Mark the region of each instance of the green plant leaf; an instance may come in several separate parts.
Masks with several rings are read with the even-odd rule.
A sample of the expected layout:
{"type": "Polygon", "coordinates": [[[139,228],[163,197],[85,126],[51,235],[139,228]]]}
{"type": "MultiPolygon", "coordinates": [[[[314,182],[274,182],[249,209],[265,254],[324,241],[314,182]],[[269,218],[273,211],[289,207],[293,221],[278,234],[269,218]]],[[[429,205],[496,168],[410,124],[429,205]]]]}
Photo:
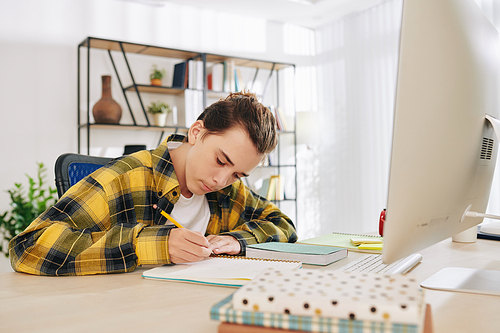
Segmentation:
{"type": "Polygon", "coordinates": [[[36,217],[42,213],[49,207],[53,205],[56,201],[54,195],[58,191],[54,188],[45,185],[45,175],[46,169],[43,163],[37,163],[38,168],[37,177],[33,178],[27,175],[29,186],[27,193],[25,191],[21,183],[14,183],[14,188],[7,190],[11,200],[10,204],[11,210],[0,214],[0,233],[4,240],[4,245],[0,244],[0,252],[4,253],[8,258],[8,247],[4,246],[6,242],[10,241],[14,237],[26,229],[36,217]]]}

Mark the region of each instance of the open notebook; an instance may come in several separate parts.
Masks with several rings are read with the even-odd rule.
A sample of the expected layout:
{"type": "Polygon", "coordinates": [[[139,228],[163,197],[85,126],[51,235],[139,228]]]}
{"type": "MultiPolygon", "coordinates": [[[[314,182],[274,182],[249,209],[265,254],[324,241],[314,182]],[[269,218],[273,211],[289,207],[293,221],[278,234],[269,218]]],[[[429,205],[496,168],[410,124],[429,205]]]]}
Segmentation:
{"type": "Polygon", "coordinates": [[[259,273],[268,268],[272,268],[284,270],[292,270],[302,268],[302,263],[298,261],[275,260],[251,258],[235,256],[218,256],[208,258],[202,261],[190,263],[163,266],[154,268],[143,272],[143,277],[149,279],[155,279],[171,281],[197,283],[222,286],[236,287],[240,287],[250,280],[256,277],[259,273]]]}

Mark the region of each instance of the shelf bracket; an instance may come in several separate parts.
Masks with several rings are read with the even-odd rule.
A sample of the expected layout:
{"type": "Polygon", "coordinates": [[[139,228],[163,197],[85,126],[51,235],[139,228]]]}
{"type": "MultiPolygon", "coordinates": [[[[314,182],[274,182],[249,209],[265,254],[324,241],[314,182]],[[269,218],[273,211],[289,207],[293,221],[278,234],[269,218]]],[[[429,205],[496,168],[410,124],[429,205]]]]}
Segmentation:
{"type": "Polygon", "coordinates": [[[148,126],[151,126],[150,122],[147,115],[145,108],[138,89],[129,64],[126,54],[123,47],[123,43],[121,41],[119,44],[129,72],[132,82],[133,85],[136,91],[140,104],[144,114],[145,118],[147,122],[148,126]]]}
{"type": "Polygon", "coordinates": [[[111,50],[108,50],[108,53],[112,64],[116,75],[123,94],[128,108],[133,121],[134,125],[137,125],[135,118],[131,109],[130,104],[127,97],[121,80],[116,67],[115,64],[114,60],[111,53],[111,50]]]}
{"type": "Polygon", "coordinates": [[[262,104],[264,101],[264,99],[270,84],[274,70],[275,66],[275,63],[273,63],[270,73],[266,81],[266,82],[262,95],[262,104]]]}
{"type": "Polygon", "coordinates": [[[257,67],[252,81],[250,89],[251,93],[253,90],[254,84],[257,78],[258,72],[259,72],[259,68],[257,67]]]}

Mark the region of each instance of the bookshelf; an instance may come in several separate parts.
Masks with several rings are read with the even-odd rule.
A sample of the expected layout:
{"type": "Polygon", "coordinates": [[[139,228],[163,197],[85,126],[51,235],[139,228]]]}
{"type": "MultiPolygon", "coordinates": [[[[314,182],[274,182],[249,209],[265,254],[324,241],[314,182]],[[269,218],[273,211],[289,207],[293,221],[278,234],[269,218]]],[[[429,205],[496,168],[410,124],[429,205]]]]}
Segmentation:
{"type": "MultiPolygon", "coordinates": [[[[158,144],[168,135],[174,133],[186,134],[192,119],[201,113],[205,107],[235,91],[237,86],[232,80],[230,86],[226,85],[216,90],[208,88],[208,80],[216,64],[230,67],[234,73],[233,80],[239,77],[239,86],[256,93],[262,103],[273,111],[279,107],[283,91],[279,73],[284,70],[295,70],[295,65],[277,62],[176,49],[151,45],[91,37],[87,37],[78,45],[77,102],[77,137],[78,153],[90,154],[93,131],[133,131],[146,131],[159,136],[158,144]],[[111,73],[113,87],[119,86],[119,94],[114,91],[113,98],[121,104],[123,116],[119,124],[100,124],[93,121],[92,108],[99,98],[101,90],[100,76],[111,73]],[[162,127],[154,125],[146,111],[148,100],[163,100],[172,105],[176,105],[178,110],[177,123],[170,123],[162,127]],[[197,87],[187,85],[183,87],[172,86],[174,66],[183,62],[190,64],[196,62],[199,74],[197,87]],[[149,85],[148,74],[152,63],[160,63],[169,73],[160,86],[149,85]],[[193,100],[197,101],[192,105],[193,100]]],[[[254,178],[263,178],[286,173],[285,197],[281,200],[272,200],[296,222],[297,216],[297,181],[295,115],[288,120],[289,128],[279,130],[279,142],[276,150],[271,157],[272,162],[259,167],[254,178]],[[293,206],[285,209],[281,206],[293,206]]],[[[246,184],[253,188],[253,179],[246,184]]]]}

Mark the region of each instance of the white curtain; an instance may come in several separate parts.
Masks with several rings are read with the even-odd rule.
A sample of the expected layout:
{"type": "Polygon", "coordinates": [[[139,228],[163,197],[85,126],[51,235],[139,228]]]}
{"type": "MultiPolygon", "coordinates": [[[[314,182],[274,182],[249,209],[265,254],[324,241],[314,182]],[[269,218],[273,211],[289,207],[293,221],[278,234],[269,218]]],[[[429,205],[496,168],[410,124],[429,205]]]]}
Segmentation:
{"type": "Polygon", "coordinates": [[[312,161],[308,166],[313,173],[304,173],[306,186],[312,185],[315,191],[307,191],[305,201],[301,201],[302,206],[299,233],[300,238],[312,237],[334,231],[347,232],[369,232],[378,230],[378,217],[386,202],[396,76],[399,34],[402,8],[400,0],[389,0],[371,8],[322,27],[316,30],[316,47],[318,87],[318,120],[314,132],[318,139],[316,144],[309,145],[308,156],[312,161]]]}
{"type": "MultiPolygon", "coordinates": [[[[378,219],[380,212],[386,206],[396,80],[400,26],[401,22],[402,0],[387,0],[367,10],[356,13],[341,20],[316,29],[316,45],[318,89],[318,108],[316,125],[313,129],[316,140],[305,149],[299,149],[299,161],[303,168],[299,168],[300,210],[299,238],[307,238],[335,231],[346,232],[373,232],[378,230],[378,219]]],[[[500,23],[500,0],[475,0],[488,18],[499,27],[500,23]]],[[[498,163],[488,211],[500,216],[500,167],[498,163]]]]}

